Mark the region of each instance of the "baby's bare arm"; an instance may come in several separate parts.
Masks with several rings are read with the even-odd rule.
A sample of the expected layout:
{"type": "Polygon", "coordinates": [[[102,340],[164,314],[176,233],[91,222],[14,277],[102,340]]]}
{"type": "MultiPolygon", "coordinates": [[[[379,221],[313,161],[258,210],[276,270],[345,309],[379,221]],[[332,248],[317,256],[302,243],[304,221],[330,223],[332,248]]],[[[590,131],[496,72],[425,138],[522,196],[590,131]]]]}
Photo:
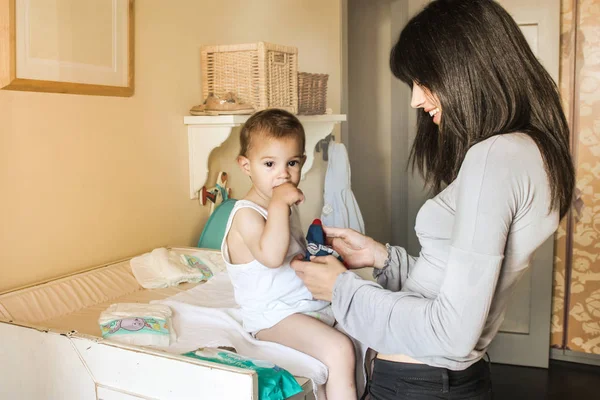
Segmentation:
{"type": "Polygon", "coordinates": [[[287,207],[287,213],[283,210],[278,213],[271,210],[267,221],[256,211],[250,208],[244,208],[238,211],[234,217],[232,231],[240,235],[245,245],[254,258],[264,265],[271,268],[278,268],[283,264],[289,245],[290,230],[289,221],[289,207],[287,207]]]}

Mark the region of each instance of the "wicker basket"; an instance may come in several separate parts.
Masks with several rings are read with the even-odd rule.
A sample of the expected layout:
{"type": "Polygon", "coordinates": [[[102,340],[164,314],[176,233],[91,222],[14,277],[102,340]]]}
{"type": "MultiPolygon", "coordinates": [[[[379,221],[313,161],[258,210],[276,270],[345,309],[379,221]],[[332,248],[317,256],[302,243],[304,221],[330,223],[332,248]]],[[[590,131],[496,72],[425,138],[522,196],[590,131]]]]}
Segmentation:
{"type": "Polygon", "coordinates": [[[315,74],[300,72],[298,75],[298,114],[306,115],[325,114],[326,112],[326,105],[328,74],[315,74]]]}
{"type": "Polygon", "coordinates": [[[269,108],[281,108],[294,113],[298,112],[297,76],[297,48],[259,42],[250,44],[211,46],[202,46],[201,51],[202,83],[204,99],[211,93],[221,96],[228,92],[234,92],[242,102],[251,104],[257,111],[269,108]]]}

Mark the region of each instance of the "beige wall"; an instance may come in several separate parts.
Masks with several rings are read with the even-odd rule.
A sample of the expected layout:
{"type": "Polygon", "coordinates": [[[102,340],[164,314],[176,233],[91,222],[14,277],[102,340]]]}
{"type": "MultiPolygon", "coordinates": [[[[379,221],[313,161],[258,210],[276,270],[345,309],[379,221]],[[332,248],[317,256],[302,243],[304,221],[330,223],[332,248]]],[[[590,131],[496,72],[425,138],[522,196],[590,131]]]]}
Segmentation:
{"type": "MultiPolygon", "coordinates": [[[[340,68],[341,28],[339,0],[306,0],[214,1],[180,0],[174,2],[144,0],[136,2],[136,92],[133,98],[103,97],[0,91],[0,291],[58,276],[169,244],[194,245],[207,216],[206,210],[189,198],[187,138],[182,119],[190,107],[201,102],[199,46],[203,44],[231,44],[263,40],[298,47],[300,71],[330,73],[328,105],[337,113],[340,106],[340,68]]],[[[303,186],[310,196],[308,203],[301,211],[305,222],[318,214],[321,198],[323,164],[319,161],[303,186]]],[[[213,153],[214,166],[234,172],[234,166],[217,157],[234,158],[237,144],[234,136],[222,151],[213,153]]],[[[234,195],[243,195],[249,184],[238,175],[233,174],[234,195]]]]}

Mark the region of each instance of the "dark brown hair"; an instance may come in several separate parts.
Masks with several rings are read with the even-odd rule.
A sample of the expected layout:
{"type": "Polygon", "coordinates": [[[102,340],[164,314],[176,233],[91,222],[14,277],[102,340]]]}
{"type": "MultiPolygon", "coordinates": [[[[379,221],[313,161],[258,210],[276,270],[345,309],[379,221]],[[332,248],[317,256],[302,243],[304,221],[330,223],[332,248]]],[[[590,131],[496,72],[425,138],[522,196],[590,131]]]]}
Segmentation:
{"type": "Polygon", "coordinates": [[[430,3],[406,25],[391,52],[390,65],[393,74],[412,88],[414,81],[438,96],[443,115],[439,128],[423,111],[418,113],[417,133],[410,155],[413,170],[417,168],[429,186],[436,192],[455,179],[466,154],[470,147],[495,135],[519,132],[527,134],[535,141],[542,155],[551,189],[551,208],[559,207],[561,218],[568,211],[574,190],[575,174],[569,149],[569,129],[562,109],[556,84],[534,55],[516,22],[499,4],[492,0],[438,0],[430,3]]]}
{"type": "Polygon", "coordinates": [[[248,119],[242,128],[240,135],[240,151],[239,155],[246,157],[252,145],[254,138],[258,135],[266,135],[266,137],[279,139],[284,138],[293,138],[300,141],[303,153],[305,148],[305,133],[302,125],[296,116],[282,109],[267,109],[256,113],[248,119]]]}

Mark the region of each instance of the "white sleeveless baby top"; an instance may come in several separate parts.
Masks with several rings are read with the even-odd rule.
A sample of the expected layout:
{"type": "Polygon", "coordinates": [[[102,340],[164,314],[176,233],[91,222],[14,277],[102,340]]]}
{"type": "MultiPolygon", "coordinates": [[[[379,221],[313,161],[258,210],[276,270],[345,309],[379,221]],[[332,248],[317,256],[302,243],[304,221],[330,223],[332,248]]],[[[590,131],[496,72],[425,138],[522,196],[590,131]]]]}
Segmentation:
{"type": "Polygon", "coordinates": [[[241,308],[244,328],[249,332],[253,333],[272,327],[283,319],[295,313],[308,313],[320,311],[328,307],[330,303],[313,299],[312,295],[290,265],[290,261],[298,254],[305,254],[306,244],[297,214],[294,208],[290,217],[290,244],[283,265],[278,268],[268,268],[256,260],[243,264],[231,264],[227,239],[236,212],[243,208],[251,208],[267,219],[268,211],[262,207],[250,201],[244,200],[238,200],[230,214],[221,248],[222,253],[234,290],[235,300],[241,308]]]}

